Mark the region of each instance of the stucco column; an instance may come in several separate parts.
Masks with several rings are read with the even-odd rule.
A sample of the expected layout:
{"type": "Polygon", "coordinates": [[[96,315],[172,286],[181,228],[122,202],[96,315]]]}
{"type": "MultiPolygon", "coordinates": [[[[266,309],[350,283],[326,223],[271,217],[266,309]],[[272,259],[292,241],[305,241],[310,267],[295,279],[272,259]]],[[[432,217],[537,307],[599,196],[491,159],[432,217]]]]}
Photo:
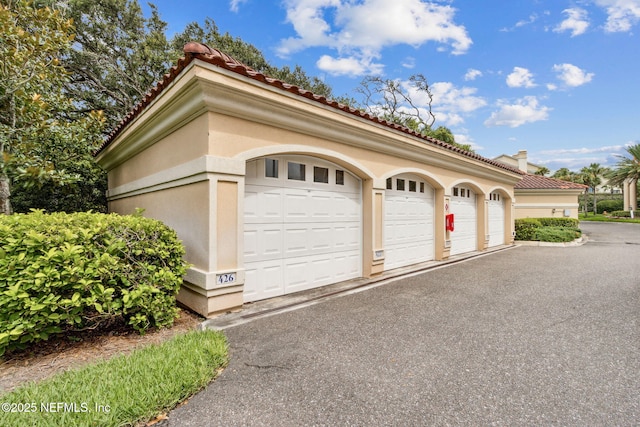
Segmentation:
{"type": "Polygon", "coordinates": [[[629,211],[630,203],[631,203],[630,190],[630,180],[625,180],[623,183],[622,187],[623,197],[623,210],[625,211],[629,211]]]}
{"type": "Polygon", "coordinates": [[[629,208],[633,208],[634,211],[638,210],[637,209],[637,181],[632,179],[629,183],[629,198],[628,196],[629,204],[629,208]]]}
{"type": "Polygon", "coordinates": [[[374,180],[368,179],[363,182],[363,271],[363,276],[368,277],[384,272],[384,244],[383,240],[384,204],[384,197],[385,191],[384,182],[374,182],[374,180]]]}
{"type": "MultiPolygon", "coordinates": [[[[204,252],[208,258],[207,265],[199,268],[191,267],[187,273],[184,284],[177,299],[204,316],[208,316],[242,306],[243,302],[244,271],[243,264],[243,234],[244,178],[236,175],[209,174],[209,207],[208,248],[204,252]]],[[[207,231],[202,228],[201,233],[207,231]]]]}
{"type": "Polygon", "coordinates": [[[450,213],[451,195],[446,195],[443,188],[435,188],[435,211],[436,213],[434,221],[435,229],[435,260],[442,260],[446,259],[450,256],[451,240],[451,235],[450,231],[447,231],[445,225],[445,216],[450,213]]]}

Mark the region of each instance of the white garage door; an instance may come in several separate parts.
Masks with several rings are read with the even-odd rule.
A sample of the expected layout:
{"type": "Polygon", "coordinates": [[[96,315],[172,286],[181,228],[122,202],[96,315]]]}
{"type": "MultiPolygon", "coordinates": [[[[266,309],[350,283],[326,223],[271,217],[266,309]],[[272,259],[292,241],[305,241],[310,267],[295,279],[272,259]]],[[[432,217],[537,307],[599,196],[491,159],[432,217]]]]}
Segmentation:
{"type": "Polygon", "coordinates": [[[248,162],[245,185],[244,232],[244,259],[246,275],[244,289],[244,302],[254,301],[313,288],[361,276],[362,227],[361,222],[361,180],[340,167],[325,161],[305,156],[276,156],[248,162]]]}
{"type": "Polygon", "coordinates": [[[434,191],[425,181],[416,176],[404,174],[387,179],[387,189],[385,193],[385,223],[384,230],[385,270],[392,269],[434,259],[434,191]]]}
{"type": "Polygon", "coordinates": [[[453,255],[469,252],[477,250],[477,220],[476,197],[475,193],[467,187],[463,186],[453,187],[453,192],[451,200],[450,213],[454,213],[454,230],[450,235],[451,245],[450,254],[453,255]]]}
{"type": "Polygon", "coordinates": [[[488,212],[489,220],[488,218],[489,247],[501,245],[505,243],[505,206],[501,196],[499,193],[494,192],[490,194],[490,199],[488,205],[488,212]]]}

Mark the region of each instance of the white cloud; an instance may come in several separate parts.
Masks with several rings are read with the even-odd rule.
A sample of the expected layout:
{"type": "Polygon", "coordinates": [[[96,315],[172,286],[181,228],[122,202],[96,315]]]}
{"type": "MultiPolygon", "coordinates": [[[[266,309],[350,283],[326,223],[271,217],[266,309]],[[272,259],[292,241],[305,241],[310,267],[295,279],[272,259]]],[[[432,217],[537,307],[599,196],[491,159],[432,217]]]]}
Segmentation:
{"type": "MultiPolygon", "coordinates": [[[[466,53],[472,43],[464,26],[459,25],[454,22],[455,9],[450,6],[418,0],[395,0],[391,2],[384,0],[285,0],[288,22],[292,24],[297,35],[281,41],[277,51],[280,56],[284,57],[310,47],[327,47],[336,50],[341,63],[345,64],[346,59],[355,59],[354,64],[365,64],[378,57],[383,48],[400,44],[408,44],[416,47],[428,42],[435,42],[449,47],[453,55],[466,53]]],[[[362,68],[355,68],[353,72],[364,72],[362,68]]]]}
{"type": "Polygon", "coordinates": [[[605,26],[605,32],[625,32],[630,31],[631,27],[640,21],[640,0],[595,0],[595,4],[606,9],[608,16],[605,26]]]}
{"type": "Polygon", "coordinates": [[[567,86],[574,87],[580,86],[585,84],[591,81],[594,76],[594,73],[586,73],[585,71],[574,65],[566,63],[562,64],[555,64],[553,67],[553,71],[556,71],[558,74],[557,78],[564,82],[567,86]]]}
{"type": "Polygon", "coordinates": [[[407,57],[401,64],[404,68],[411,69],[415,68],[416,63],[416,59],[413,57],[407,57]]]}
{"type": "MultiPolygon", "coordinates": [[[[536,13],[533,13],[526,19],[521,20],[517,22],[516,23],[513,27],[509,28],[506,27],[499,30],[502,32],[509,32],[513,31],[518,28],[534,24],[534,23],[540,19],[540,15],[536,13]]],[[[544,15],[548,15],[551,13],[550,12],[545,10],[541,13],[544,15]]]]}
{"type": "Polygon", "coordinates": [[[249,0],[231,0],[230,3],[230,10],[233,12],[238,12],[240,4],[246,3],[249,0]]]}
{"type": "Polygon", "coordinates": [[[531,123],[547,119],[549,113],[552,109],[549,107],[539,105],[538,99],[534,96],[528,96],[518,100],[514,104],[510,104],[503,100],[498,101],[499,110],[492,113],[490,117],[484,123],[488,127],[496,126],[508,126],[513,128],[518,127],[527,123],[531,123]]]}
{"type": "Polygon", "coordinates": [[[471,137],[466,133],[454,133],[454,137],[456,142],[457,143],[465,145],[470,145],[473,150],[477,152],[483,150],[485,147],[482,146],[477,144],[473,138],[471,137]]]}
{"type": "Polygon", "coordinates": [[[513,72],[507,76],[506,82],[509,87],[521,87],[530,88],[536,86],[533,80],[533,75],[528,69],[520,67],[514,67],[513,72]]]}
{"type": "Polygon", "coordinates": [[[350,76],[354,76],[368,74],[381,74],[384,67],[384,64],[373,63],[371,58],[357,58],[353,57],[339,58],[334,58],[328,55],[322,55],[316,64],[319,69],[335,76],[339,76],[343,75],[350,76]]]}
{"type": "Polygon", "coordinates": [[[476,96],[477,88],[466,87],[458,88],[449,82],[436,82],[430,86],[433,96],[434,104],[440,108],[458,112],[469,113],[487,105],[486,99],[476,96]]]}
{"type": "Polygon", "coordinates": [[[476,79],[477,77],[481,77],[483,74],[480,70],[469,68],[471,69],[468,69],[464,77],[465,82],[466,81],[472,81],[476,79]]]}
{"type": "Polygon", "coordinates": [[[567,15],[567,18],[558,25],[554,30],[556,32],[571,31],[571,36],[574,37],[582,34],[586,31],[590,24],[588,20],[588,14],[586,10],[579,8],[569,8],[562,11],[567,15]]]}
{"type": "MultiPolygon", "coordinates": [[[[487,105],[486,99],[476,96],[477,89],[469,87],[458,88],[449,82],[436,82],[429,87],[433,96],[432,108],[437,120],[436,126],[441,124],[449,126],[457,126],[464,122],[464,115],[468,114],[487,105]]],[[[414,94],[410,93],[413,100],[414,94]]]]}
{"type": "Polygon", "coordinates": [[[558,169],[564,167],[577,171],[584,167],[596,162],[604,166],[614,166],[618,161],[618,156],[626,154],[626,147],[639,143],[636,141],[630,141],[625,144],[589,148],[585,147],[577,148],[570,148],[566,149],[562,148],[551,150],[543,150],[531,156],[532,161],[537,164],[543,164],[553,171],[558,169]]]}
{"type": "Polygon", "coordinates": [[[624,145],[617,145],[589,148],[584,147],[580,148],[568,149],[544,150],[539,153],[548,156],[554,156],[570,154],[583,154],[606,153],[620,153],[624,151],[630,144],[624,145]]]}

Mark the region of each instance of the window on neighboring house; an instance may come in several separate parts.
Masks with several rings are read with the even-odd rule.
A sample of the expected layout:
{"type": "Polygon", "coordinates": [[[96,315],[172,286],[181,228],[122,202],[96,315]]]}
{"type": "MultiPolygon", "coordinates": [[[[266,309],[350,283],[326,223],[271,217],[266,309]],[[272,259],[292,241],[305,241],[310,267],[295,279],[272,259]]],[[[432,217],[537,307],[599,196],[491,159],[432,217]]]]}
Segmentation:
{"type": "Polygon", "coordinates": [[[424,182],[421,182],[420,185],[420,193],[424,193],[425,191],[425,186],[424,182]]]}
{"type": "Polygon", "coordinates": [[[454,187],[453,190],[453,196],[455,197],[459,196],[459,189],[456,187],[454,187]]]}
{"type": "Polygon", "coordinates": [[[329,169],[327,168],[320,167],[314,166],[314,182],[321,183],[328,183],[329,179],[329,169]]]}
{"type": "Polygon", "coordinates": [[[410,179],[409,184],[409,191],[412,192],[416,192],[417,190],[417,185],[416,181],[411,181],[410,179]]]}
{"type": "Polygon", "coordinates": [[[386,189],[391,190],[392,188],[392,178],[387,178],[386,183],[386,189]]]}
{"type": "Polygon", "coordinates": [[[403,179],[397,179],[396,182],[396,190],[400,191],[404,191],[405,189],[405,180],[403,179]]]}
{"type": "Polygon", "coordinates": [[[276,178],[278,178],[278,161],[279,160],[275,159],[266,158],[265,161],[265,177],[276,178]]]}
{"type": "Polygon", "coordinates": [[[288,162],[288,179],[294,180],[305,181],[306,165],[304,164],[296,163],[292,162],[288,162]]]}
{"type": "Polygon", "coordinates": [[[344,185],[344,171],[342,170],[336,170],[336,184],[339,185],[344,185]]]}

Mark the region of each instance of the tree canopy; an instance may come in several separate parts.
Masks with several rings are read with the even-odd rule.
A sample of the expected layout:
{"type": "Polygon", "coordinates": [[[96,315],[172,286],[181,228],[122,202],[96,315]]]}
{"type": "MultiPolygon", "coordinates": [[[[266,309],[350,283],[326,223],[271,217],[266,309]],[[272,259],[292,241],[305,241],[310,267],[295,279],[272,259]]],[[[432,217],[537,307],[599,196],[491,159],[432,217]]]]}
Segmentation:
{"type": "Polygon", "coordinates": [[[613,185],[622,186],[626,180],[637,181],[640,179],[640,144],[636,144],[625,148],[630,157],[624,156],[618,156],[618,161],[614,168],[606,175],[609,180],[609,183],[613,185]]]}
{"type": "Polygon", "coordinates": [[[37,7],[27,0],[11,0],[0,5],[0,213],[11,214],[11,182],[19,182],[26,189],[48,185],[68,185],[78,181],[80,177],[61,166],[66,160],[75,159],[88,155],[97,142],[96,136],[102,125],[103,119],[101,112],[92,112],[68,119],[69,115],[74,109],[73,100],[65,96],[62,89],[69,77],[62,63],[61,59],[70,48],[74,34],[72,21],[64,16],[61,10],[54,7],[37,7]]]}

